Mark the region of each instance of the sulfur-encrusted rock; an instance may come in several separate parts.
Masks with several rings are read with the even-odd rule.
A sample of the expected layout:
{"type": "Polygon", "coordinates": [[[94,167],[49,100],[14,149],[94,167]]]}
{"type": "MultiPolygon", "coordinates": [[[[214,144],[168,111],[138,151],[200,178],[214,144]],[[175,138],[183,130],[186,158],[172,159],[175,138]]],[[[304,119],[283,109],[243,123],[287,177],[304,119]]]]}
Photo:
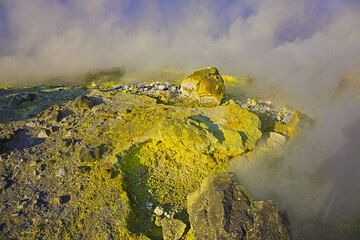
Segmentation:
{"type": "Polygon", "coordinates": [[[171,219],[165,218],[164,217],[161,221],[162,230],[163,234],[163,239],[166,240],[177,240],[181,238],[186,228],[186,224],[181,221],[181,220],[170,218],[171,219]]]}
{"type": "Polygon", "coordinates": [[[300,119],[301,114],[300,113],[296,111],[291,117],[289,121],[287,123],[277,122],[276,122],[274,127],[274,131],[289,137],[290,139],[294,137],[295,137],[297,128],[299,127],[300,119]]]}
{"type": "Polygon", "coordinates": [[[94,149],[87,147],[82,147],[79,151],[79,160],[82,162],[95,162],[96,160],[96,155],[94,149]]]}
{"type": "Polygon", "coordinates": [[[188,210],[190,221],[194,234],[197,239],[222,239],[227,240],[234,239],[290,239],[290,236],[284,224],[278,211],[272,202],[268,201],[253,201],[236,182],[232,174],[221,174],[204,180],[199,191],[190,194],[188,198],[188,210]]]}
{"type": "Polygon", "coordinates": [[[242,109],[239,105],[232,101],[229,101],[228,104],[214,107],[215,108],[209,108],[204,110],[204,114],[210,118],[215,124],[217,124],[224,135],[224,141],[221,143],[226,146],[228,151],[232,152],[236,149],[246,149],[250,150],[254,148],[258,140],[261,138],[262,134],[260,130],[261,123],[259,117],[246,109],[242,109]],[[238,141],[240,136],[241,141],[238,141]],[[239,135],[236,137],[234,136],[239,135]]]}
{"type": "Polygon", "coordinates": [[[91,108],[95,105],[94,104],[93,100],[89,97],[85,95],[80,95],[82,96],[77,97],[74,102],[74,106],[80,108],[91,108]]]}
{"type": "Polygon", "coordinates": [[[181,95],[188,97],[201,103],[208,104],[212,104],[219,105],[224,95],[225,87],[224,82],[221,76],[218,71],[215,67],[208,67],[197,70],[184,79],[181,84],[181,95]]]}
{"type": "Polygon", "coordinates": [[[267,140],[267,144],[274,145],[272,144],[277,144],[282,145],[286,143],[286,137],[283,135],[276,132],[270,132],[269,137],[267,140]]]}

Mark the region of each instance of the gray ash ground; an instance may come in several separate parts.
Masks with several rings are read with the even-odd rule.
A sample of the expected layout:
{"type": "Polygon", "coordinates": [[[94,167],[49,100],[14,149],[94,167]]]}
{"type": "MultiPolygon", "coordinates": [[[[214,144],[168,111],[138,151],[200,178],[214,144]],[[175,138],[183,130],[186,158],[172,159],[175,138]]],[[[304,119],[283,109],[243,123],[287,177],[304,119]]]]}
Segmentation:
{"type": "Polygon", "coordinates": [[[151,83],[127,84],[123,85],[119,85],[112,88],[112,90],[121,91],[121,90],[129,92],[135,94],[142,94],[151,96],[155,96],[166,93],[175,96],[179,96],[180,94],[180,86],[173,85],[172,83],[167,82],[163,83],[157,82],[153,82],[151,83]]]}
{"type": "Polygon", "coordinates": [[[264,113],[268,115],[272,120],[281,122],[285,124],[287,124],[292,118],[294,113],[294,109],[287,107],[280,107],[268,100],[256,100],[249,98],[242,100],[235,100],[242,108],[247,109],[253,112],[262,113],[264,113]]]}

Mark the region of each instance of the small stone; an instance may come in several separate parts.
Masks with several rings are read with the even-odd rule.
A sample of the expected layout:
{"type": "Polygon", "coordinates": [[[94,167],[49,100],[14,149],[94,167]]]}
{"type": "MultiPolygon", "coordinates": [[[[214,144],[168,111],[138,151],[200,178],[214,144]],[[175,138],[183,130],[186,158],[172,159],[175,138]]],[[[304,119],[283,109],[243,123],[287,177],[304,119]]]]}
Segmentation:
{"type": "Polygon", "coordinates": [[[69,130],[69,132],[68,130],[64,136],[65,138],[69,138],[73,136],[74,132],[71,130],[69,130]]]}
{"type": "Polygon", "coordinates": [[[171,218],[171,215],[169,213],[165,212],[164,213],[163,215],[165,215],[163,216],[169,219],[171,218]]]}
{"type": "Polygon", "coordinates": [[[161,85],[157,88],[162,91],[163,91],[167,89],[168,88],[164,85],[161,85]]]}
{"type": "Polygon", "coordinates": [[[55,197],[49,202],[53,205],[59,205],[60,203],[60,198],[59,197],[55,197]]]}
{"type": "Polygon", "coordinates": [[[21,200],[17,203],[16,208],[20,210],[24,208],[25,207],[26,207],[30,204],[31,200],[29,199],[23,199],[21,200]]]}
{"type": "Polygon", "coordinates": [[[80,96],[75,99],[74,106],[80,108],[92,108],[94,105],[94,103],[90,97],[83,95],[80,96]]]}
{"type": "Polygon", "coordinates": [[[79,172],[83,174],[90,173],[91,171],[91,167],[89,166],[78,166],[79,172]]]}
{"type": "Polygon", "coordinates": [[[60,130],[60,127],[58,126],[51,126],[51,129],[50,127],[51,132],[56,132],[60,130]]]}
{"type": "Polygon", "coordinates": [[[47,163],[42,163],[40,166],[40,171],[44,171],[45,170],[47,165],[45,164],[47,163]]]}
{"type": "Polygon", "coordinates": [[[73,114],[73,112],[69,110],[62,110],[58,111],[55,117],[55,121],[58,122],[60,122],[64,120],[69,117],[69,116],[73,114]]]}
{"type": "Polygon", "coordinates": [[[145,205],[148,210],[151,210],[153,206],[153,203],[151,202],[146,202],[146,204],[145,205]]]}
{"type": "Polygon", "coordinates": [[[68,203],[70,201],[71,197],[70,195],[63,195],[59,197],[60,203],[63,204],[68,203]]]}
{"type": "Polygon", "coordinates": [[[270,132],[270,137],[268,137],[277,143],[281,145],[285,144],[286,140],[286,137],[285,136],[275,132],[270,132]]]}
{"type": "Polygon", "coordinates": [[[160,221],[162,227],[163,237],[164,240],[177,240],[181,238],[186,228],[186,224],[181,221],[177,219],[169,219],[165,218],[160,221]]]}
{"type": "Polygon", "coordinates": [[[94,149],[86,147],[82,147],[80,150],[79,154],[79,158],[81,162],[92,162],[96,161],[96,155],[94,149]]]}
{"type": "Polygon", "coordinates": [[[164,210],[161,206],[157,206],[154,210],[155,215],[160,216],[162,216],[164,214],[164,210]]]}
{"type": "Polygon", "coordinates": [[[36,128],[36,123],[34,122],[30,122],[26,123],[26,127],[27,126],[31,128],[36,128]]]}
{"type": "Polygon", "coordinates": [[[56,177],[61,177],[65,176],[66,172],[67,174],[67,170],[64,166],[63,168],[60,168],[56,173],[56,177]]]}
{"type": "Polygon", "coordinates": [[[42,130],[42,132],[41,130],[37,136],[37,138],[48,138],[49,135],[48,134],[45,130],[42,130]]]}
{"type": "Polygon", "coordinates": [[[20,210],[23,209],[24,205],[20,203],[18,203],[17,202],[16,209],[20,210]]]}
{"type": "Polygon", "coordinates": [[[154,224],[159,227],[161,227],[161,223],[162,217],[158,216],[156,216],[155,219],[154,224]]]}

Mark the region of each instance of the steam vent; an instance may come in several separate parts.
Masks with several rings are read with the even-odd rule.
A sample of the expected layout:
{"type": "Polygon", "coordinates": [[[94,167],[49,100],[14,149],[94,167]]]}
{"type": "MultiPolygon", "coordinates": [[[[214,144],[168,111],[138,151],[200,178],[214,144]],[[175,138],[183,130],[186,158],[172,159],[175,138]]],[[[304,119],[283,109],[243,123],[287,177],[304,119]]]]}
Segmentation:
{"type": "Polygon", "coordinates": [[[290,239],[290,224],[277,209],[277,203],[266,199],[254,199],[242,184],[241,178],[229,173],[231,161],[246,161],[251,158],[254,163],[268,165],[281,164],[274,153],[286,146],[298,135],[304,116],[292,108],[276,106],[272,102],[250,98],[233,98],[226,96],[224,80],[216,68],[208,67],[193,72],[181,82],[181,86],[167,82],[146,82],[138,84],[122,84],[109,77],[117,76],[118,70],[96,72],[86,76],[88,84],[76,86],[47,86],[24,88],[0,88],[0,110],[1,196],[0,234],[2,239],[163,239],[167,240],[188,239],[290,239]]]}

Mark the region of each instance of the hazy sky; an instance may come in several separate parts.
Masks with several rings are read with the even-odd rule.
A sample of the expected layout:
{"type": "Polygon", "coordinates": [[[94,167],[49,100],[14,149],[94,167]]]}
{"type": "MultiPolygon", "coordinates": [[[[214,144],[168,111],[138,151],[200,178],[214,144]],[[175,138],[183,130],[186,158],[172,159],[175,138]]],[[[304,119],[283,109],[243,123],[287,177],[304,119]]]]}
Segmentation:
{"type": "Polygon", "coordinates": [[[305,86],[314,90],[313,95],[326,83],[332,89],[341,76],[359,71],[360,59],[359,38],[360,4],[358,0],[236,0],[220,1],[212,0],[204,1],[106,0],[0,0],[0,83],[15,84],[23,81],[30,76],[36,76],[39,82],[43,76],[82,72],[90,69],[119,66],[129,66],[141,69],[155,69],[163,67],[170,67],[190,71],[199,67],[210,65],[218,66],[221,72],[236,74],[249,74],[270,84],[279,85],[287,91],[305,86]]]}

